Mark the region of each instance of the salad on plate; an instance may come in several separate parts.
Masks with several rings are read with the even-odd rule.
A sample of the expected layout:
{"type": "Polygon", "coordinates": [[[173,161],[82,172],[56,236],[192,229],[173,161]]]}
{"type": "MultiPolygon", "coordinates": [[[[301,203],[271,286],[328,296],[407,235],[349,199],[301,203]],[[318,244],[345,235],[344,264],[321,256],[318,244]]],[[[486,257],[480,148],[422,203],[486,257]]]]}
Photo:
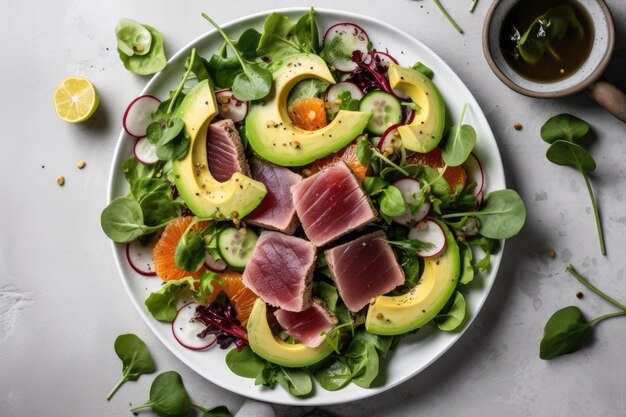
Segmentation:
{"type": "Polygon", "coordinates": [[[458,109],[447,108],[436,84],[436,74],[422,63],[404,67],[384,48],[374,48],[366,29],[348,21],[319,30],[313,8],[296,20],[276,12],[265,19],[263,34],[251,27],[233,40],[208,16],[203,15],[221,34],[225,42],[210,56],[202,57],[192,48],[181,80],[168,97],[140,96],[131,102],[123,117],[124,130],[135,139],[134,154],[121,165],[130,191],[112,200],[102,213],[101,225],[108,238],[125,246],[129,266],[149,280],[162,280],[164,284],[146,298],[145,307],[156,321],[171,323],[171,338],[197,354],[216,346],[229,350],[224,359],[232,373],[269,387],[279,384],[294,396],[310,396],[314,380],[325,390],[338,390],[351,383],[366,388],[380,384],[386,359],[403,337],[429,325],[447,333],[459,329],[467,322],[464,294],[476,274],[489,268],[491,255],[500,250],[501,240],[516,235],[525,222],[525,207],[515,190],[489,190],[479,157],[472,152],[478,138],[475,129],[464,121],[472,109],[468,104],[458,109]]]}

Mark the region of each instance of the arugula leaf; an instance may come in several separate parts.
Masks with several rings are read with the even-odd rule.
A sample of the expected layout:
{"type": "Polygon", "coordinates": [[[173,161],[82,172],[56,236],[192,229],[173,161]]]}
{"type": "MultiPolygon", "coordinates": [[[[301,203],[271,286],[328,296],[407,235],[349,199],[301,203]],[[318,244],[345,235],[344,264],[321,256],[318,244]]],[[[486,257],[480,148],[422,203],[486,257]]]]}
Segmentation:
{"type": "Polygon", "coordinates": [[[153,373],[156,369],[153,359],[145,343],[137,336],[133,334],[122,334],[116,338],[114,345],[115,352],[122,361],[123,366],[122,371],[122,376],[105,399],[110,400],[121,385],[128,381],[135,381],[143,374],[153,373]]]}
{"type": "Polygon", "coordinates": [[[177,301],[194,288],[194,279],[191,277],[186,277],[178,280],[171,280],[166,283],[156,291],[152,292],[145,301],[146,308],[156,320],[167,322],[172,322],[176,316],[177,312],[177,301]]]}
{"type": "Polygon", "coordinates": [[[191,404],[190,398],[184,387],[181,376],[176,371],[168,371],[158,375],[153,382],[150,391],[149,399],[145,404],[133,407],[129,410],[132,412],[143,409],[150,408],[161,417],[180,417],[188,414],[191,404]]]}

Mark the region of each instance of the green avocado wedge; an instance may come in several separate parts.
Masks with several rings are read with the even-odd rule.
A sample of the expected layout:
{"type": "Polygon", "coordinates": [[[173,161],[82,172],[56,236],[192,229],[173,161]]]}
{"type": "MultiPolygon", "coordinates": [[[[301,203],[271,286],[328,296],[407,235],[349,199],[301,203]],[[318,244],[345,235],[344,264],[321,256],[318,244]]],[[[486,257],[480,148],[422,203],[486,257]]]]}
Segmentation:
{"type": "Polygon", "coordinates": [[[400,335],[422,327],[433,319],[446,304],[455,291],[460,275],[460,255],[458,246],[452,234],[442,222],[437,221],[444,231],[446,238],[446,247],[441,255],[424,260],[424,271],[417,285],[405,294],[397,296],[378,296],[369,306],[365,323],[366,329],[369,333],[380,335],[400,335]]]}
{"type": "Polygon", "coordinates": [[[330,124],[318,130],[308,131],[294,126],[289,117],[287,107],[287,99],[290,91],[299,81],[310,78],[316,78],[329,83],[336,83],[324,60],[315,54],[295,54],[287,57],[282,63],[278,64],[273,74],[274,84],[271,93],[261,102],[253,103],[246,118],[246,131],[250,145],[259,156],[280,166],[303,166],[338,151],[347,145],[363,132],[369,121],[372,113],[340,110],[330,124]]]}
{"type": "Polygon", "coordinates": [[[267,305],[259,297],[255,302],[247,324],[247,328],[250,347],[254,353],[272,363],[286,367],[292,368],[309,366],[319,362],[328,356],[333,352],[333,348],[329,343],[323,342],[319,347],[311,348],[299,343],[295,344],[287,343],[274,335],[271,330],[267,321],[267,305]]]}
{"type": "Polygon", "coordinates": [[[224,218],[229,220],[235,212],[240,219],[256,208],[265,196],[267,191],[265,185],[238,172],[232,175],[230,179],[224,182],[217,181],[212,175],[208,164],[206,139],[209,125],[214,117],[218,114],[218,108],[213,90],[208,81],[204,80],[194,87],[186,96],[175,114],[181,118],[185,125],[185,132],[190,136],[190,144],[188,153],[183,159],[173,161],[173,171],[175,184],[179,193],[191,211],[200,219],[224,218]]]}

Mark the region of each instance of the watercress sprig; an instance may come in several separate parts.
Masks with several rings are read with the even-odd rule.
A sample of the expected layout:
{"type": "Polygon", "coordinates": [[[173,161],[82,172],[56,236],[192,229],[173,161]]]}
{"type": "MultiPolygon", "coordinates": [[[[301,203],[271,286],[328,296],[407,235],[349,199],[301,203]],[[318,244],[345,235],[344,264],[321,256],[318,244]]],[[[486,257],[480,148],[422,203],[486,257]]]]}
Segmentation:
{"type": "Polygon", "coordinates": [[[137,336],[133,334],[122,334],[116,338],[114,345],[115,352],[122,361],[123,365],[122,376],[105,399],[110,400],[117,390],[127,381],[135,381],[143,374],[153,373],[156,369],[153,359],[145,343],[137,336]]]}
{"type": "Polygon", "coordinates": [[[272,73],[268,70],[264,68],[258,63],[245,60],[237,47],[233,41],[206,13],[202,13],[202,15],[221,35],[230,47],[241,66],[242,72],[237,75],[233,81],[232,90],[235,97],[239,100],[244,101],[262,99],[269,94],[273,80],[272,73]]]}
{"type": "Polygon", "coordinates": [[[579,171],[582,175],[591,200],[595,218],[601,253],[606,256],[606,248],[603,230],[597,202],[589,180],[588,174],[596,169],[596,164],[590,153],[586,149],[581,146],[579,139],[583,138],[589,131],[589,125],[581,119],[572,115],[565,113],[551,117],[542,127],[540,134],[543,140],[551,145],[545,154],[548,160],[558,165],[573,167],[579,171]]]}
{"type": "Polygon", "coordinates": [[[447,139],[442,150],[442,157],[447,166],[460,166],[467,160],[476,143],[476,131],[471,125],[463,124],[463,122],[468,105],[466,102],[462,109],[458,124],[451,128],[447,139]]]}
{"type": "Polygon", "coordinates": [[[460,34],[464,33],[462,29],[454,20],[449,14],[446,10],[441,4],[439,0],[433,0],[433,1],[440,11],[448,21],[460,34]]]}
{"type": "Polygon", "coordinates": [[[614,306],[619,309],[619,311],[603,315],[588,321],[584,318],[582,311],[576,306],[569,306],[561,309],[554,313],[548,320],[544,329],[544,334],[540,344],[540,358],[546,360],[552,359],[555,357],[577,351],[591,336],[592,326],[600,322],[610,318],[626,315],[626,305],[622,304],[606,294],[593,285],[575,269],[572,265],[568,265],[566,271],[589,289],[614,306]]]}

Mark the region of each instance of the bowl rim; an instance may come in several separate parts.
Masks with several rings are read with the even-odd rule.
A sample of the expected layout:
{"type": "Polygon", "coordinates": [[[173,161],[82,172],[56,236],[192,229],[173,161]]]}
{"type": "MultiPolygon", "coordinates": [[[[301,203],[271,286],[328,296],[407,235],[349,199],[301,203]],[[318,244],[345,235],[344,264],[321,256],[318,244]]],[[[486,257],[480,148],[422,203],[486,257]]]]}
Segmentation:
{"type": "Polygon", "coordinates": [[[569,87],[557,91],[545,92],[535,91],[522,87],[509,78],[498,66],[493,58],[491,51],[490,35],[491,25],[495,11],[503,2],[503,0],[495,0],[492,4],[487,13],[483,27],[483,52],[489,66],[494,73],[506,86],[519,93],[530,97],[539,98],[558,98],[568,96],[583,91],[592,85],[596,80],[600,78],[606,69],[613,55],[615,43],[615,26],[613,16],[608,6],[604,0],[596,0],[604,13],[607,26],[607,48],[604,55],[594,70],[585,78],[569,87]]]}

